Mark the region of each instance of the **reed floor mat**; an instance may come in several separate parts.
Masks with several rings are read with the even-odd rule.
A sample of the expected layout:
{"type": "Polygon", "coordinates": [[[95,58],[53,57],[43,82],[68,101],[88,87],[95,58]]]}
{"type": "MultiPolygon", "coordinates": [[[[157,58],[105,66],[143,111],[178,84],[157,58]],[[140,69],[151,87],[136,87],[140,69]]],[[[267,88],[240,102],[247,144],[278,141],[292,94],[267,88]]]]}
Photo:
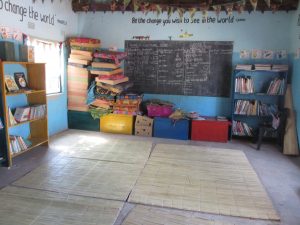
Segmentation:
{"type": "Polygon", "coordinates": [[[279,220],[279,217],[274,209],[268,196],[258,177],[243,152],[239,151],[224,149],[217,149],[184,145],[179,145],[157,144],[129,198],[129,202],[137,203],[197,211],[217,214],[262,219],[279,220]]]}
{"type": "Polygon", "coordinates": [[[121,163],[83,159],[64,157],[60,157],[58,160],[47,163],[39,167],[26,175],[17,181],[13,183],[16,186],[59,192],[84,196],[95,197],[125,201],[127,198],[143,168],[141,165],[121,163]]]}
{"type": "Polygon", "coordinates": [[[0,224],[7,225],[11,224],[12,225],[113,225],[123,205],[122,202],[83,197],[53,193],[53,192],[42,191],[15,187],[8,187],[0,191],[0,197],[1,201],[0,208],[0,224]]]}
{"type": "Polygon", "coordinates": [[[67,149],[64,153],[66,156],[89,159],[111,161],[129,163],[140,164],[144,165],[148,159],[151,151],[152,146],[152,142],[147,142],[124,140],[111,140],[99,139],[95,138],[94,140],[83,140],[85,139],[78,140],[78,142],[67,149]]]}
{"type": "Polygon", "coordinates": [[[182,211],[180,212],[172,210],[173,211],[164,209],[138,205],[134,208],[132,210],[126,218],[122,224],[123,225],[138,225],[136,224],[145,225],[235,225],[231,223],[209,220],[193,216],[191,213],[187,214],[187,213],[182,211]]]}

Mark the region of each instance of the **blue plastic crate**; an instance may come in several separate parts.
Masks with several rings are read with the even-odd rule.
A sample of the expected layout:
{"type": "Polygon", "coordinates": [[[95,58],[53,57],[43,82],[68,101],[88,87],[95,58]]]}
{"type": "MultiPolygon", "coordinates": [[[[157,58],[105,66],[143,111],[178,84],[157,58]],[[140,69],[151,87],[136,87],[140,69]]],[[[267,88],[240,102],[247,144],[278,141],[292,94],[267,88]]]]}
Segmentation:
{"type": "Polygon", "coordinates": [[[165,138],[187,140],[189,139],[189,120],[179,120],[175,122],[172,120],[168,118],[155,117],[154,120],[154,137],[165,138]]]}

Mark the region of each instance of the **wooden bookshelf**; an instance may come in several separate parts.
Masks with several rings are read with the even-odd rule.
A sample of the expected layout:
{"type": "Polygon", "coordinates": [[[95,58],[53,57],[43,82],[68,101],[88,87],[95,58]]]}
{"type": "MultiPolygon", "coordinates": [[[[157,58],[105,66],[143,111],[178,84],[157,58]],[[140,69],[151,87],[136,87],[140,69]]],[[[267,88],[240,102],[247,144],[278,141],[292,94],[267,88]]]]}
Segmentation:
{"type": "MultiPolygon", "coordinates": [[[[18,156],[29,151],[38,146],[43,145],[48,145],[48,122],[47,109],[44,117],[22,122],[15,125],[9,126],[9,119],[8,108],[10,104],[11,99],[16,98],[21,95],[26,95],[26,102],[19,106],[30,105],[38,105],[43,104],[47,105],[46,91],[45,74],[45,63],[19,62],[4,61],[0,63],[0,74],[1,96],[1,109],[3,112],[4,134],[6,142],[6,147],[1,149],[1,157],[3,154],[5,163],[2,164],[10,167],[13,162],[13,158],[18,156]],[[5,66],[14,65],[21,65],[25,69],[27,76],[27,80],[28,86],[30,90],[26,90],[14,92],[7,92],[6,90],[4,78],[5,72],[5,66]],[[17,127],[24,124],[28,124],[30,132],[29,136],[24,138],[28,139],[32,144],[30,147],[23,151],[16,153],[12,153],[10,146],[10,127],[17,127]],[[8,95],[10,98],[8,99],[8,95]]],[[[6,74],[12,76],[14,74],[6,74]]]]}

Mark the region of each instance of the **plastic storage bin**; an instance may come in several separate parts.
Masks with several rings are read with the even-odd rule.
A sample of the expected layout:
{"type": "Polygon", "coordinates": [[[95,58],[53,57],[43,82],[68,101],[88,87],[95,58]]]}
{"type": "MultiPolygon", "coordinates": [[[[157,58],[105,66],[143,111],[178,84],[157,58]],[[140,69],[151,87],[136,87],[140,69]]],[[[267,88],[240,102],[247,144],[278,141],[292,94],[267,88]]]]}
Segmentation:
{"type": "Polygon", "coordinates": [[[69,129],[90,130],[88,131],[99,131],[99,119],[93,119],[90,113],[88,112],[84,112],[68,110],[68,125],[69,129]]]}
{"type": "Polygon", "coordinates": [[[189,120],[180,120],[174,121],[168,118],[165,118],[157,117],[155,118],[154,119],[154,137],[165,138],[187,140],[189,139],[189,120]]]}
{"type": "Polygon", "coordinates": [[[127,134],[131,135],[133,132],[134,116],[129,115],[115,114],[111,114],[101,117],[100,122],[100,131],[103,132],[119,134],[127,134]]]}
{"type": "Polygon", "coordinates": [[[204,120],[192,120],[191,133],[191,139],[194,140],[204,141],[223,142],[227,142],[228,140],[228,131],[230,123],[229,121],[220,121],[213,119],[208,119],[204,120]]]}

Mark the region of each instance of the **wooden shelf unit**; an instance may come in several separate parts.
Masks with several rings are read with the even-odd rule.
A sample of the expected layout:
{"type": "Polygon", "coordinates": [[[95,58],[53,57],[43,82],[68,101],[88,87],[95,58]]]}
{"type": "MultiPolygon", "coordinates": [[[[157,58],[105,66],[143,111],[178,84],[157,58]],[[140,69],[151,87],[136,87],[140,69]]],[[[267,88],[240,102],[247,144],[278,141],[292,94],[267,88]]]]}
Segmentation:
{"type": "Polygon", "coordinates": [[[8,107],[9,103],[7,97],[10,96],[10,99],[16,97],[20,95],[26,95],[27,102],[26,102],[29,106],[43,104],[47,105],[45,75],[45,63],[19,62],[4,61],[0,63],[0,74],[1,96],[1,109],[3,112],[4,133],[5,137],[6,147],[1,149],[0,148],[1,154],[4,158],[2,165],[10,167],[13,164],[12,159],[17,156],[29,151],[38,146],[43,145],[48,146],[48,123],[47,108],[46,113],[43,118],[35,119],[17,124],[9,127],[8,107]],[[5,66],[14,64],[21,65],[26,70],[28,87],[31,89],[29,90],[14,92],[7,92],[6,90],[4,78],[5,72],[5,66]],[[9,139],[10,132],[9,128],[18,126],[25,124],[29,124],[30,134],[27,138],[33,144],[29,148],[23,151],[16,153],[12,153],[10,146],[10,137],[9,139]]]}

